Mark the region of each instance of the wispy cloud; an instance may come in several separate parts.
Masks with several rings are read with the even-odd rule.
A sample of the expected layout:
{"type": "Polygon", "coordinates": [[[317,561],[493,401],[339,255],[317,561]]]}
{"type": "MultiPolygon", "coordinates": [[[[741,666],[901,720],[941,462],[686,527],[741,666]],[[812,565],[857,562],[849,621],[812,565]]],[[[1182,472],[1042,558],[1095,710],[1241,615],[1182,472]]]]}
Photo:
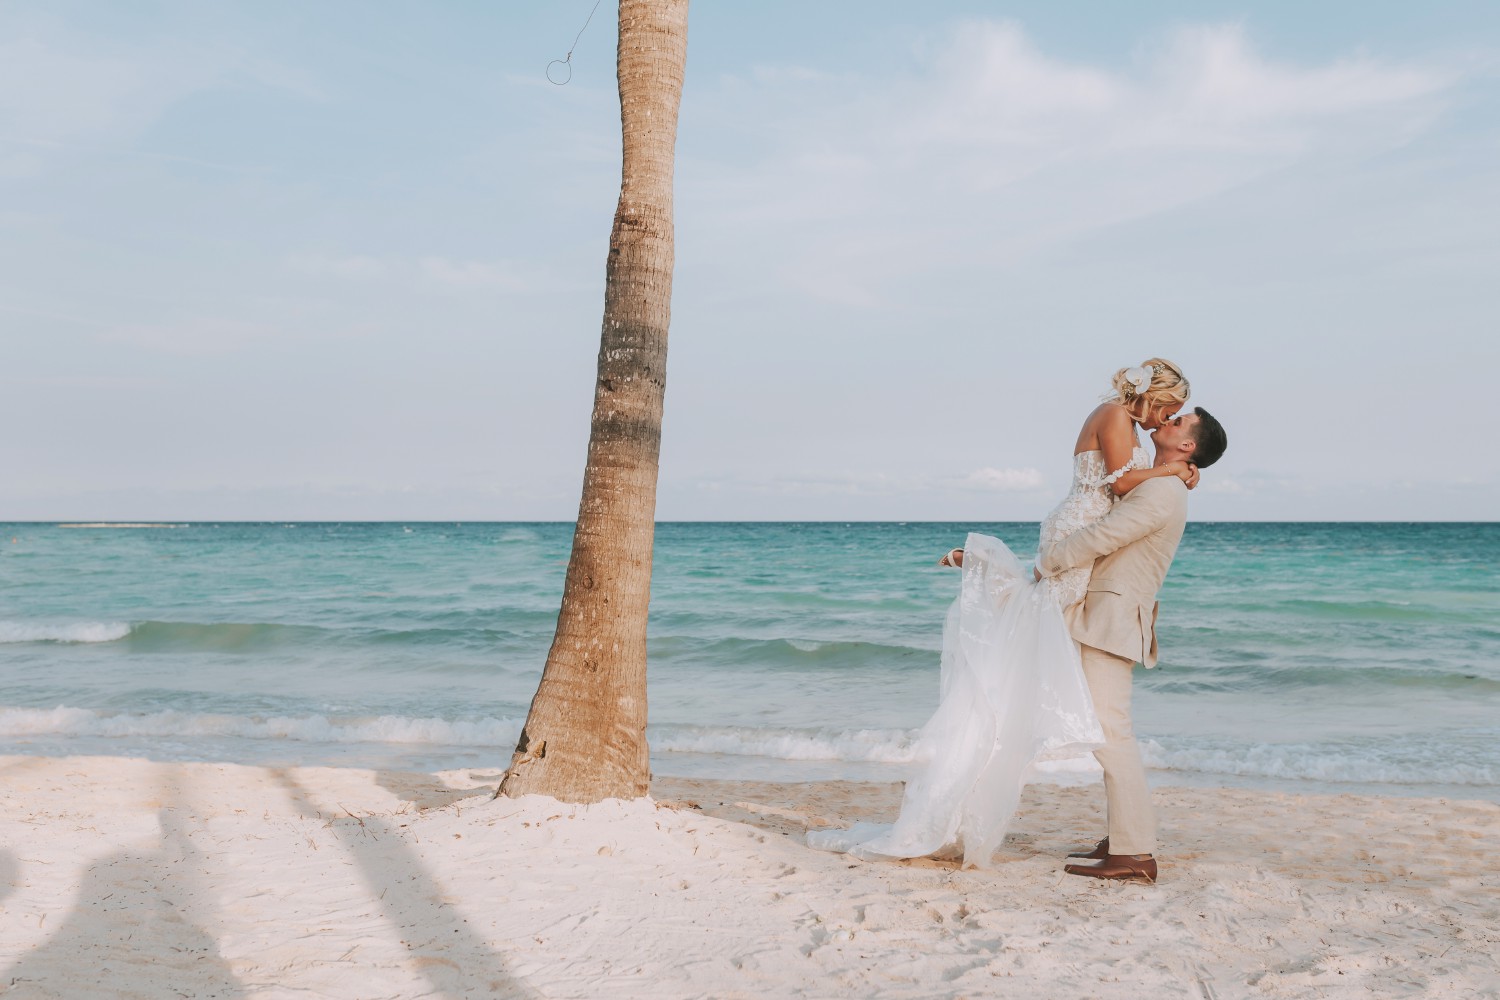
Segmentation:
{"type": "Polygon", "coordinates": [[[983,467],[969,474],[963,481],[965,485],[991,491],[1004,492],[1027,492],[1046,489],[1046,480],[1040,471],[1034,468],[1003,468],[983,467]]]}
{"type": "Polygon", "coordinates": [[[1254,496],[1303,494],[1309,491],[1310,485],[1297,477],[1263,470],[1250,470],[1235,474],[1220,473],[1218,468],[1205,469],[1197,491],[1211,494],[1254,496]]]}
{"type": "Polygon", "coordinates": [[[102,341],[127,345],[152,352],[185,356],[210,356],[236,353],[252,346],[281,338],[284,334],[278,329],[254,323],[222,318],[204,317],[153,323],[126,324],[101,334],[102,341]]]}
{"type": "Polygon", "coordinates": [[[97,335],[98,342],[126,345],[146,352],[183,357],[208,357],[234,355],[273,345],[308,344],[323,340],[344,341],[368,336],[375,330],[371,326],[354,323],[331,325],[302,317],[268,321],[213,315],[183,315],[156,322],[126,324],[106,329],[97,335]]]}
{"type": "Polygon", "coordinates": [[[744,493],[758,493],[791,496],[850,496],[885,497],[963,492],[1034,493],[1048,490],[1047,479],[1036,468],[1003,468],[983,467],[963,476],[936,476],[915,472],[884,472],[832,471],[821,474],[787,474],[764,477],[705,478],[694,482],[695,489],[713,492],[729,490],[744,493]]]}
{"type": "Polygon", "coordinates": [[[1330,140],[1326,126],[1375,109],[1397,117],[1359,123],[1378,141],[1400,141],[1406,127],[1426,121],[1437,107],[1429,100],[1455,82],[1452,72],[1432,67],[1382,64],[1366,57],[1343,59],[1323,66],[1301,67],[1272,61],[1258,53],[1241,25],[1180,28],[1157,45],[1142,49],[1131,72],[1112,72],[1053,59],[1035,48],[1018,24],[972,23],[959,28],[933,77],[913,88],[907,106],[908,135],[954,147],[1034,153],[1034,162],[1149,149],[1179,152],[1194,150],[1295,153],[1330,140]]]}
{"type": "Polygon", "coordinates": [[[204,44],[165,36],[143,44],[111,39],[107,34],[70,29],[60,20],[0,8],[0,138],[32,146],[32,157],[45,156],[44,150],[143,155],[236,170],[235,165],[121,148],[159,119],[175,105],[193,95],[212,88],[247,87],[282,93],[296,100],[325,103],[331,99],[312,73],[247,51],[233,42],[204,44]]]}
{"type": "Polygon", "coordinates": [[[711,492],[731,491],[738,493],[792,497],[855,496],[891,496],[920,492],[929,486],[915,477],[874,473],[861,473],[806,475],[791,474],[762,478],[735,477],[699,479],[692,484],[698,491],[711,492]]]}
{"type": "Polygon", "coordinates": [[[159,380],[138,376],[75,374],[71,375],[33,375],[25,377],[0,376],[0,385],[15,387],[32,386],[51,390],[55,389],[110,390],[126,390],[139,391],[158,387],[163,383],[159,380]]]}
{"type": "Polygon", "coordinates": [[[22,36],[0,42],[0,124],[5,132],[44,141],[65,139],[80,135],[93,136],[130,131],[146,119],[155,116],[178,88],[171,85],[176,70],[159,69],[155,71],[128,59],[97,52],[78,52],[38,36],[22,36]]]}
{"type": "Polygon", "coordinates": [[[429,257],[421,260],[419,264],[421,275],[428,284],[442,288],[457,289],[491,289],[514,292],[533,290],[538,274],[526,275],[522,266],[515,262],[506,260],[483,261],[479,260],[453,260],[441,257],[429,257]]]}
{"type": "Polygon", "coordinates": [[[389,266],[379,258],[363,255],[348,255],[344,256],[309,253],[291,255],[287,260],[287,264],[291,269],[300,273],[317,276],[329,276],[357,280],[376,279],[388,274],[389,266]]]}
{"type": "Polygon", "coordinates": [[[531,293],[552,291],[564,286],[559,278],[545,266],[503,258],[489,259],[465,259],[434,256],[419,258],[380,257],[364,254],[335,254],[306,252],[290,254],[286,259],[286,267],[300,274],[356,282],[392,282],[431,292],[457,293],[472,292],[531,293]]]}
{"type": "Polygon", "coordinates": [[[1183,28],[1140,50],[1124,70],[1077,63],[1042,52],[1013,22],[968,22],[922,43],[920,71],[878,80],[759,70],[713,98],[760,140],[734,146],[748,155],[716,166],[711,186],[686,181],[684,219],[705,219],[701,240],[711,243],[732,232],[735,244],[760,245],[761,231],[794,226],[800,238],[774,266],[784,283],[841,305],[883,307],[904,275],[961,261],[1004,265],[1128,220],[1144,218],[1231,190],[1262,176],[1321,158],[1367,157],[1410,141],[1439,118],[1459,77],[1443,67],[1354,56],[1312,66],[1279,62],[1262,54],[1241,25],[1183,28]]]}

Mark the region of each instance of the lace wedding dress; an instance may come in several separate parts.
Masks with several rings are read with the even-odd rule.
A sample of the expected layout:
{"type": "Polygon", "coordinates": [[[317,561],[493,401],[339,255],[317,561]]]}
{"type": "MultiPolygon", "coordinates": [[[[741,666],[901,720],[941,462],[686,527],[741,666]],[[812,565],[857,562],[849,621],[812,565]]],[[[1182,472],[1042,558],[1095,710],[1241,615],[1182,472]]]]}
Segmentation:
{"type": "MultiPolygon", "coordinates": [[[[900,815],[893,825],[858,823],[853,828],[811,831],[807,836],[809,846],[868,859],[962,856],[964,865],[987,866],[1002,841],[1035,761],[1080,755],[1102,745],[1103,739],[1082,672],[1078,649],[1064,621],[1063,609],[1083,598],[1089,578],[1089,566],[1034,582],[1031,570],[996,538],[971,532],[965,543],[960,593],[947,614],[942,652],[939,707],[921,731],[917,748],[927,763],[906,785],[900,815]]],[[[1098,450],[1076,454],[1071,491],[1041,524],[1041,544],[1058,540],[1103,516],[1115,501],[1108,485],[1128,469],[1147,467],[1150,459],[1138,443],[1129,465],[1110,475],[1098,450]]]]}

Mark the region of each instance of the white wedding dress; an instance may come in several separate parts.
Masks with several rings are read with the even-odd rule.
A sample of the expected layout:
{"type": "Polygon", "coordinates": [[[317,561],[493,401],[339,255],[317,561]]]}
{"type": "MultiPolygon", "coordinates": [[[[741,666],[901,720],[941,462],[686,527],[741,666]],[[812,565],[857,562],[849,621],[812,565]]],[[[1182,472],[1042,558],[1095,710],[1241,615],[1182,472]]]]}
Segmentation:
{"type": "MultiPolygon", "coordinates": [[[[851,828],[809,831],[809,846],[870,859],[962,856],[964,865],[987,866],[1000,845],[1035,762],[1079,755],[1103,745],[1103,738],[1082,671],[1078,649],[1064,621],[1063,609],[1084,598],[1090,570],[1088,566],[1034,582],[1031,570],[996,538],[971,532],[965,543],[960,594],[948,611],[941,654],[940,705],[921,731],[917,748],[927,763],[906,785],[900,815],[893,825],[859,823],[851,828]]],[[[1149,467],[1149,458],[1138,442],[1129,465],[1110,476],[1099,451],[1076,454],[1071,491],[1042,523],[1040,540],[1043,546],[1101,518],[1115,501],[1108,485],[1128,469],[1149,467]]]]}

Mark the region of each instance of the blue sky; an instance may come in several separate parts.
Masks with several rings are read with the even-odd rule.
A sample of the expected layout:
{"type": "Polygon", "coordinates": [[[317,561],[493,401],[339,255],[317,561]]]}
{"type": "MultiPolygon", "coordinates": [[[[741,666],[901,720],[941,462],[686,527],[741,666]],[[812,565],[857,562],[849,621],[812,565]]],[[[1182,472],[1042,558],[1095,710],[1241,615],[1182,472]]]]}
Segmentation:
{"type": "MultiPolygon", "coordinates": [[[[1494,519],[1500,511],[1491,451],[1500,235],[1500,4],[700,3],[693,9],[677,165],[677,268],[659,508],[661,519],[1039,519],[1066,487],[1073,436],[1114,369],[1160,353],[1185,367],[1199,402],[1225,420],[1232,449],[1192,499],[1195,519],[1494,519]]],[[[575,50],[567,87],[544,79],[589,13],[589,3],[10,3],[0,5],[0,411],[8,431],[0,519],[571,519],[581,479],[602,299],[603,259],[619,178],[613,6],[603,3],[575,50]]]]}

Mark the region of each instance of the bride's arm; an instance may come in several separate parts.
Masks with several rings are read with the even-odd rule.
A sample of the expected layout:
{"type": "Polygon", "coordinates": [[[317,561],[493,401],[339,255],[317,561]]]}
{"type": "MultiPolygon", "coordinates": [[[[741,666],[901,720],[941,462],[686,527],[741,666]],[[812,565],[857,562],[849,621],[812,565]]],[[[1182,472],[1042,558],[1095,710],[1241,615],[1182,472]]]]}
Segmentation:
{"type": "Polygon", "coordinates": [[[1132,469],[1119,476],[1110,485],[1116,496],[1123,496],[1148,479],[1169,476],[1178,476],[1190,489],[1196,486],[1198,476],[1195,468],[1188,462],[1176,461],[1159,466],[1142,469],[1132,469]]]}

